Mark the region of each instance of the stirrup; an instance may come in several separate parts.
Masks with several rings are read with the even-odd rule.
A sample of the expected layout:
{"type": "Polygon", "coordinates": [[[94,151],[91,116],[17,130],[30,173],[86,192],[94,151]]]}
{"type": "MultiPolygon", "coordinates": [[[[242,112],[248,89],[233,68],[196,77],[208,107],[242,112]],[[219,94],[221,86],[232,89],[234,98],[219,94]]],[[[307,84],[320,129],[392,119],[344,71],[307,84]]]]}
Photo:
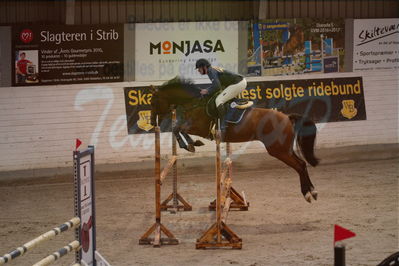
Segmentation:
{"type": "Polygon", "coordinates": [[[210,132],[213,137],[214,140],[216,137],[216,123],[212,123],[212,126],[210,132]]]}
{"type": "Polygon", "coordinates": [[[252,106],[253,105],[253,101],[248,101],[247,103],[243,104],[237,104],[237,103],[233,101],[230,105],[231,108],[242,109],[246,109],[252,106]]]}

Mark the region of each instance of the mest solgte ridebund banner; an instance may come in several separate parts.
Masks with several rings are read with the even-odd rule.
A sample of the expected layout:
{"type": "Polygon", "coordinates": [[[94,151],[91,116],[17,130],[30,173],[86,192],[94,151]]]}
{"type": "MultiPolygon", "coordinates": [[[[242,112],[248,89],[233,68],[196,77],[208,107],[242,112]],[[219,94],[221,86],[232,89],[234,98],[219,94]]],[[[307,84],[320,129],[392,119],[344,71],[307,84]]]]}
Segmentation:
{"type": "MultiPolygon", "coordinates": [[[[296,113],[305,116],[318,123],[352,121],[363,120],[367,120],[364,92],[363,81],[362,77],[347,77],[343,78],[301,79],[248,82],[247,88],[237,97],[250,100],[254,102],[254,107],[273,109],[288,114],[296,113]]],[[[128,134],[134,134],[149,133],[153,132],[154,128],[150,121],[151,115],[151,107],[152,93],[149,86],[141,86],[137,87],[124,87],[127,124],[128,134]]],[[[161,127],[161,131],[170,131],[170,122],[165,122],[161,127]]],[[[198,84],[198,88],[205,88],[211,84],[198,84]]]]}

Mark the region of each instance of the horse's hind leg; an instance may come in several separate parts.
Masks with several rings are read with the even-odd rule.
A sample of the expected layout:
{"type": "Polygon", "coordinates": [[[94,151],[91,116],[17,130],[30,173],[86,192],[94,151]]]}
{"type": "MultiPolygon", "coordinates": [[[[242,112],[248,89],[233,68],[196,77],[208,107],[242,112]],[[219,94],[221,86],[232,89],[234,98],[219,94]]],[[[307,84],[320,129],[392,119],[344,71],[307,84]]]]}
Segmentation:
{"type": "Polygon", "coordinates": [[[292,152],[292,155],[299,161],[303,164],[304,164],[304,169],[305,177],[307,181],[310,185],[310,190],[311,196],[315,199],[313,200],[317,200],[318,194],[319,193],[315,190],[314,186],[311,181],[307,170],[307,166],[306,162],[297,156],[295,152],[292,152]]]}
{"type": "Polygon", "coordinates": [[[314,187],[309,177],[307,170],[306,163],[297,156],[294,152],[290,151],[275,151],[273,148],[269,147],[267,149],[270,155],[280,160],[289,166],[296,170],[299,175],[300,179],[301,191],[306,201],[311,202],[312,196],[317,201],[317,192],[314,187]]]}

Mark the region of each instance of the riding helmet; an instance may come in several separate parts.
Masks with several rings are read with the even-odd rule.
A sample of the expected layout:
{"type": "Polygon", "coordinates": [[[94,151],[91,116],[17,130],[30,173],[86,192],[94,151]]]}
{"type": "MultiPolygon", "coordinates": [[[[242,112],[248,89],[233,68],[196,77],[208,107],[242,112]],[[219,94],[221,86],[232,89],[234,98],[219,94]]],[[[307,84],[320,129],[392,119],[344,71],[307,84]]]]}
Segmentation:
{"type": "Polygon", "coordinates": [[[196,61],[196,69],[200,68],[201,67],[210,67],[211,65],[209,61],[203,58],[202,58],[196,61]]]}

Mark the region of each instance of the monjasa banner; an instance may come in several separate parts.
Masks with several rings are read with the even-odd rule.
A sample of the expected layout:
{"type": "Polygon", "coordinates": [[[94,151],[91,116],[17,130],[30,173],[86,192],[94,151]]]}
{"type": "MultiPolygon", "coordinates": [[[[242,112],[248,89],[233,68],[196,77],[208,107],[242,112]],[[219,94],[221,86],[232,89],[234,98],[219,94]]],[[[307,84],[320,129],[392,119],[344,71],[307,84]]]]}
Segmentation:
{"type": "Polygon", "coordinates": [[[135,24],[135,77],[136,81],[168,80],[178,75],[188,78],[196,79],[205,78],[200,76],[195,68],[195,61],[201,58],[205,58],[213,65],[237,72],[238,68],[238,31],[239,23],[236,21],[217,21],[215,22],[186,22],[164,23],[141,23],[135,24]]]}
{"type": "Polygon", "coordinates": [[[75,25],[67,26],[63,25],[21,26],[12,26],[12,71],[13,69],[12,82],[12,86],[63,84],[99,82],[112,82],[123,81],[123,47],[124,43],[123,28],[123,24],[118,25],[75,25]]]}
{"type": "MultiPolygon", "coordinates": [[[[255,107],[275,109],[287,114],[297,113],[308,117],[317,123],[363,120],[367,119],[364,97],[364,93],[362,77],[348,77],[344,78],[313,79],[248,82],[248,85],[245,91],[239,95],[239,98],[249,99],[255,103],[255,107]]],[[[128,134],[132,134],[153,132],[153,127],[150,123],[151,109],[151,101],[152,95],[149,87],[124,87],[128,134]]],[[[210,86],[205,84],[198,85],[203,87],[210,86]]],[[[167,131],[170,128],[166,126],[163,130],[167,131]]]]}

